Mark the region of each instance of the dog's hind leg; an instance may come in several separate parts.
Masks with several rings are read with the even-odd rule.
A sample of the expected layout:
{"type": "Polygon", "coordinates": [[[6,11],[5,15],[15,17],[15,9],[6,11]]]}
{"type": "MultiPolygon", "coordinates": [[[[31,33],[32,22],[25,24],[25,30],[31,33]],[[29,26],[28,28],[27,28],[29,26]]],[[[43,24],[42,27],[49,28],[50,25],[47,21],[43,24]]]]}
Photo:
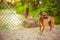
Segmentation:
{"type": "Polygon", "coordinates": [[[52,30],[52,25],[51,21],[49,21],[50,31],[52,30]]]}
{"type": "Polygon", "coordinates": [[[50,30],[51,31],[54,26],[54,20],[50,20],[49,22],[50,30]]]}

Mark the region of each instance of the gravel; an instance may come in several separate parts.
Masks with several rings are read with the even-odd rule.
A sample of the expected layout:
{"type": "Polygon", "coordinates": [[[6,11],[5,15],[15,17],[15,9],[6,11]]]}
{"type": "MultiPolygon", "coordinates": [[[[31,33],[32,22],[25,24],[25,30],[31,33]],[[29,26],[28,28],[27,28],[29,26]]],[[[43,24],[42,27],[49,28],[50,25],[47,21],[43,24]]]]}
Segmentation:
{"type": "Polygon", "coordinates": [[[55,25],[55,26],[51,32],[50,33],[49,28],[46,28],[42,36],[41,34],[40,36],[39,31],[39,27],[31,28],[26,28],[19,30],[6,30],[0,31],[0,40],[60,40],[60,26],[59,25],[55,25]]]}

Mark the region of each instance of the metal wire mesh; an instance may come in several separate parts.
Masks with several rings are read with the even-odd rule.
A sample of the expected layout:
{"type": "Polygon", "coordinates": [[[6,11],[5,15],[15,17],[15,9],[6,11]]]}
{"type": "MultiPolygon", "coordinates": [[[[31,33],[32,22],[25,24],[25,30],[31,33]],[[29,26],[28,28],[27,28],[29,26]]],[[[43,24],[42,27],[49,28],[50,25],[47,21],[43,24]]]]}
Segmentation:
{"type": "Polygon", "coordinates": [[[21,26],[28,26],[26,27],[30,26],[31,28],[31,25],[35,25],[34,21],[35,22],[36,21],[32,18],[31,17],[26,20],[25,19],[23,15],[20,15],[16,13],[16,11],[9,7],[9,5],[5,2],[2,4],[8,9],[0,10],[0,30],[3,29],[19,29],[23,27],[21,26]],[[25,20],[25,21],[24,22],[24,20],[25,20]],[[31,22],[32,21],[34,22],[31,22]],[[27,23],[24,23],[25,22],[27,23]]]}
{"type": "Polygon", "coordinates": [[[21,28],[21,26],[23,22],[23,16],[16,13],[16,11],[11,8],[8,4],[8,2],[7,4],[5,0],[3,3],[0,4],[2,5],[6,8],[8,9],[6,9],[0,10],[0,30],[9,29],[17,29],[21,28]]]}
{"type": "MultiPolygon", "coordinates": [[[[1,10],[0,17],[0,29],[4,28],[8,29],[6,28],[12,29],[16,29],[20,27],[21,27],[23,20],[22,18],[24,17],[21,15],[15,14],[17,13],[13,13],[8,9],[4,10],[1,10]]],[[[14,10],[13,12],[15,12],[14,10]]]]}

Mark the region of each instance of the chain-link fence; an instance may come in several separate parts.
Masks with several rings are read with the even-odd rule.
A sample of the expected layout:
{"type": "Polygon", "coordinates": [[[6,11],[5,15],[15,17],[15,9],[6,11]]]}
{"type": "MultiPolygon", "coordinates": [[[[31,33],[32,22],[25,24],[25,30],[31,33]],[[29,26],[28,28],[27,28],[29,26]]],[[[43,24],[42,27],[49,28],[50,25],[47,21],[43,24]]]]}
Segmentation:
{"type": "Polygon", "coordinates": [[[26,21],[23,15],[19,14],[16,13],[16,11],[9,7],[9,5],[5,2],[2,4],[8,9],[0,10],[0,30],[7,29],[19,29],[23,27],[24,26],[31,27],[32,24],[32,26],[35,25],[35,21],[33,17],[32,19],[31,17],[26,19],[26,21]],[[24,22],[24,20],[25,20],[25,21],[24,22]]]}
{"type": "Polygon", "coordinates": [[[20,29],[23,22],[23,16],[16,13],[16,11],[11,8],[8,4],[8,2],[7,4],[5,0],[3,3],[0,4],[2,5],[7,9],[0,10],[0,30],[9,29],[20,29]]]}
{"type": "MultiPolygon", "coordinates": [[[[16,13],[13,13],[8,9],[4,10],[1,10],[0,17],[0,29],[4,28],[2,29],[9,29],[7,28],[12,29],[16,29],[20,27],[21,27],[21,25],[23,21],[23,16],[16,13]]],[[[15,12],[14,10],[13,12],[15,12]]]]}

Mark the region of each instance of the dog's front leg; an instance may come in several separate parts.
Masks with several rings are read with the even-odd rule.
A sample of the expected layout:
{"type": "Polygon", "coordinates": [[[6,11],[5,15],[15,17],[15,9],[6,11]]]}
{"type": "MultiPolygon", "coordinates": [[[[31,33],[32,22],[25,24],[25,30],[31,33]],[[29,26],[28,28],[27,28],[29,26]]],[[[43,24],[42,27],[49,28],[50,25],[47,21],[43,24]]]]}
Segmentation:
{"type": "Polygon", "coordinates": [[[43,33],[46,26],[48,22],[45,18],[42,23],[41,29],[41,33],[43,33]]]}

